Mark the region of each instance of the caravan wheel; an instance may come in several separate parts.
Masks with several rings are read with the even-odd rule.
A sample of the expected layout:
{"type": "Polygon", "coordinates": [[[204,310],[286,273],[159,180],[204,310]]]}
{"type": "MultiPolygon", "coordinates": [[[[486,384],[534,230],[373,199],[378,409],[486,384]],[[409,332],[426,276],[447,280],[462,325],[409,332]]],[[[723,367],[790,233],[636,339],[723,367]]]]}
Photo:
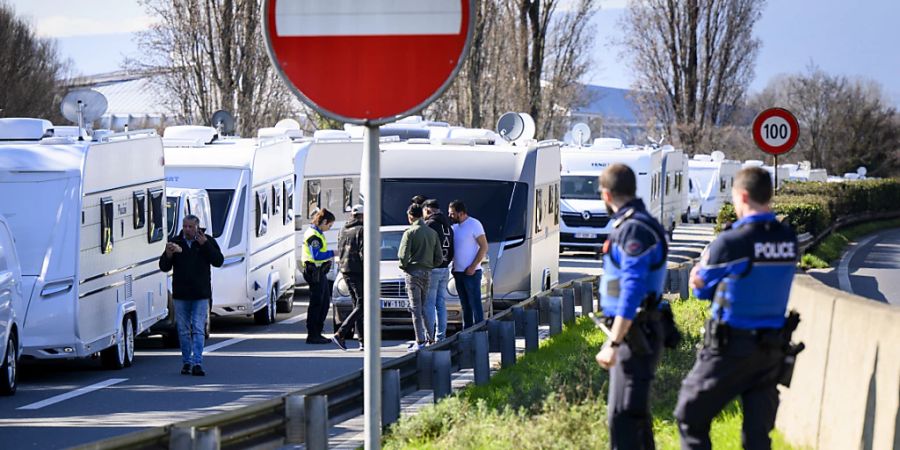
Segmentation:
{"type": "Polygon", "coordinates": [[[133,359],[133,330],[130,326],[132,322],[130,316],[126,316],[120,329],[116,334],[116,344],[108,348],[101,351],[101,361],[103,366],[108,369],[119,370],[130,364],[127,359],[127,355],[129,351],[129,346],[131,347],[130,351],[133,359]],[[129,344],[127,336],[129,333],[125,329],[131,329],[131,343],[129,344]]]}
{"type": "Polygon", "coordinates": [[[263,325],[267,325],[275,323],[276,319],[277,297],[276,289],[273,287],[268,297],[266,306],[254,313],[254,317],[256,324],[263,325]]]}
{"type": "Polygon", "coordinates": [[[6,352],[0,365],[0,394],[5,396],[12,395],[17,391],[17,346],[17,338],[14,332],[11,334],[7,343],[6,352]]]}
{"type": "Polygon", "coordinates": [[[125,366],[129,367],[133,365],[135,353],[135,348],[134,344],[135,336],[133,320],[131,316],[126,316],[123,326],[125,333],[125,366]]]}

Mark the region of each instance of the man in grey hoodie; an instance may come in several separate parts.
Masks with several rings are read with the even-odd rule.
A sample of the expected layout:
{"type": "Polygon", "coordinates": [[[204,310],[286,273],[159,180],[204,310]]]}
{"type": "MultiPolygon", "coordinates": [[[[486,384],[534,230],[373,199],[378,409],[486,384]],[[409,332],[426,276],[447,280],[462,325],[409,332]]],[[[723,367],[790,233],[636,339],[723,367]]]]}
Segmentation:
{"type": "Polygon", "coordinates": [[[429,285],[431,270],[441,264],[443,260],[442,252],[438,234],[424,223],[422,206],[413,203],[408,209],[407,214],[410,226],[404,233],[401,239],[398,253],[400,264],[400,269],[407,273],[405,278],[407,292],[409,299],[416,339],[416,343],[409,348],[413,351],[424,348],[426,344],[434,341],[433,330],[428,330],[425,325],[424,306],[429,285]]]}

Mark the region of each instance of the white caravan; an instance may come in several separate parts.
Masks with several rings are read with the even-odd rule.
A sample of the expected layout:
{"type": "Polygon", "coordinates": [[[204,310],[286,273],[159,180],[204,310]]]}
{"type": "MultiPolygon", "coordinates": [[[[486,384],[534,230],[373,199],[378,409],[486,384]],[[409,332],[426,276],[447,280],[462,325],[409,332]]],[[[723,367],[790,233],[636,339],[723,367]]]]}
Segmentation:
{"type": "Polygon", "coordinates": [[[690,211],[690,204],[688,198],[688,188],[685,182],[689,174],[688,158],[681,149],[676,149],[669,145],[661,146],[663,152],[662,169],[664,176],[664,186],[660,186],[661,194],[662,224],[668,229],[671,236],[678,222],[686,222],[690,211]]]}
{"type": "Polygon", "coordinates": [[[108,134],[96,141],[52,136],[52,126],[48,121],[37,119],[0,119],[0,164],[0,209],[16,236],[23,277],[23,293],[26,299],[20,335],[24,345],[23,357],[45,359],[84,357],[100,352],[105,367],[120,368],[131,365],[134,355],[134,336],[143,332],[166,314],[166,275],[158,270],[158,259],[165,247],[165,229],[163,149],[159,138],[152,130],[108,134]]]}
{"type": "Polygon", "coordinates": [[[24,307],[23,293],[21,283],[21,270],[11,230],[4,217],[0,213],[0,395],[13,395],[17,389],[18,362],[22,349],[22,341],[20,337],[24,307]]]}
{"type": "Polygon", "coordinates": [[[730,191],[735,175],[741,167],[741,163],[737,161],[726,160],[723,153],[717,151],[710,155],[697,154],[689,162],[689,191],[690,207],[689,218],[696,222],[703,220],[709,222],[715,221],[724,203],[730,201],[730,191]]]}
{"type": "Polygon", "coordinates": [[[449,202],[459,199],[465,203],[469,213],[483,224],[489,245],[488,255],[492,276],[494,305],[505,306],[521,301],[558,283],[560,152],[558,143],[529,141],[523,145],[512,145],[504,142],[496,133],[486,130],[452,130],[449,138],[441,140],[411,139],[405,142],[382,142],[381,147],[382,202],[382,226],[408,225],[406,211],[414,194],[437,199],[446,213],[449,202]]]}
{"type": "Polygon", "coordinates": [[[825,169],[812,169],[810,161],[803,161],[798,164],[785,164],[784,167],[788,169],[790,173],[789,178],[790,181],[808,182],[825,182],[829,179],[825,169]]]}
{"type": "Polygon", "coordinates": [[[206,232],[215,238],[225,258],[222,267],[212,270],[212,285],[211,314],[216,316],[253,315],[258,324],[268,324],[276,321],[276,311],[288,312],[292,309],[295,280],[295,255],[293,203],[294,181],[292,161],[293,153],[290,140],[282,137],[258,139],[219,138],[214,128],[196,126],[168,127],[164,134],[167,182],[171,187],[205,189],[210,203],[210,229],[206,232]]]}
{"type": "Polygon", "coordinates": [[[767,171],[772,179],[773,187],[780,188],[785,182],[789,181],[791,170],[789,166],[779,165],[777,171],[777,178],[775,168],[772,166],[765,165],[763,161],[759,160],[747,160],[742,164],[742,168],[753,167],[760,167],[767,171]]]}
{"type": "MultiPolygon", "coordinates": [[[[598,178],[604,169],[613,163],[621,163],[630,167],[635,173],[637,180],[637,196],[642,199],[651,215],[658,219],[662,219],[662,150],[650,147],[632,147],[610,148],[609,141],[598,138],[591,147],[568,147],[561,150],[562,165],[561,180],[562,184],[560,206],[562,223],[560,245],[560,249],[585,249],[599,252],[604,242],[613,229],[611,220],[606,210],[605,203],[600,199],[598,178]]],[[[674,221],[665,224],[668,231],[674,226],[674,221]]]]}

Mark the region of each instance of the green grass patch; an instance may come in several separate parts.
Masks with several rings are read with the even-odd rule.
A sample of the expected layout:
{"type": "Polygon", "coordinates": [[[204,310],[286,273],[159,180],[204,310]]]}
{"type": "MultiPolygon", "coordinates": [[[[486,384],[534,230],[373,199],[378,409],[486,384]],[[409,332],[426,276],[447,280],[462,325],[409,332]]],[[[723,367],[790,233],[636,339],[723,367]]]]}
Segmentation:
{"type": "Polygon", "coordinates": [[[842,229],[832,233],[812,249],[802,256],[801,263],[801,267],[806,269],[811,268],[829,268],[830,264],[840,258],[846,248],[851,242],[855,241],[864,236],[880,230],[900,227],[900,219],[891,219],[864,223],[842,229]]]}
{"type": "MultiPolygon", "coordinates": [[[[594,356],[606,338],[589,318],[580,318],[574,323],[566,326],[563,333],[542,342],[539,351],[524,355],[515,366],[498,371],[488,385],[469,388],[435,405],[424,408],[415,415],[403,418],[391,428],[384,441],[385,449],[488,449],[609,448],[605,401],[609,375],[595,363],[594,356]]],[[[693,365],[703,323],[708,315],[708,302],[693,299],[672,302],[673,311],[685,338],[678,349],[666,351],[661,360],[652,394],[652,406],[657,444],[662,449],[679,449],[679,440],[673,414],[681,381],[693,365]]],[[[716,449],[740,448],[741,410],[736,401],[715,420],[711,435],[716,449]]],[[[778,449],[790,448],[776,434],[773,442],[778,449]]]]}

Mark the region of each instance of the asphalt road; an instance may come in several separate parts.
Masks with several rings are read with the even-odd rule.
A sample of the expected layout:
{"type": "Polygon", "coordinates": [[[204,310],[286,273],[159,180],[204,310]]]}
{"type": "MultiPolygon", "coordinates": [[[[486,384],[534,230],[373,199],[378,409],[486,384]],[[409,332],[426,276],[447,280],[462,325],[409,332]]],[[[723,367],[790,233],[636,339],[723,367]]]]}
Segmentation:
{"type": "Polygon", "coordinates": [[[845,253],[837,268],[838,286],[843,290],[868,298],[900,306],[900,257],[900,227],[880,232],[863,239],[845,253]]]}
{"type": "MultiPolygon", "coordinates": [[[[205,377],[180,375],[181,362],[179,349],[164,349],[160,338],[151,338],[138,341],[135,362],[132,367],[119,371],[103,370],[98,359],[20,364],[19,390],[14,397],[0,397],[0,449],[46,449],[65,448],[149,427],[158,426],[236,408],[332,379],[362,367],[363,353],[356,351],[343,352],[332,345],[305,345],[306,292],[302,290],[295,298],[293,314],[279,314],[277,323],[267,326],[254,325],[252,318],[236,317],[214,320],[211,335],[204,354],[205,377]]],[[[599,262],[591,253],[567,253],[560,256],[560,282],[603,272],[599,262]]],[[[711,226],[689,225],[676,232],[672,247],[701,248],[711,237],[711,226]]],[[[412,338],[411,333],[384,335],[382,357],[389,359],[405,354],[407,340],[412,338]]],[[[326,329],[331,330],[331,318],[326,321],[326,329]]]]}

